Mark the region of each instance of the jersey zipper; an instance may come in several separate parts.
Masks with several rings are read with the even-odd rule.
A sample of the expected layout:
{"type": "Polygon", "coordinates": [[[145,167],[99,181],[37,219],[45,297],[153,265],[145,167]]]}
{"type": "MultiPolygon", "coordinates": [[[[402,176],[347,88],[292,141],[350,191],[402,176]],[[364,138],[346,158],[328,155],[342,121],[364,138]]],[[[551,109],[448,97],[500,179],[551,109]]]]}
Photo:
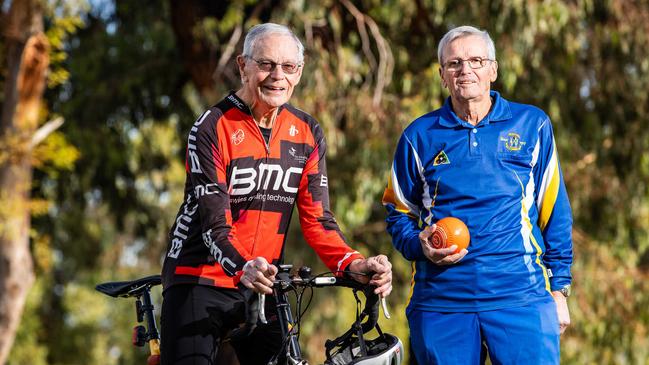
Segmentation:
{"type": "MultiPolygon", "coordinates": [[[[261,131],[260,127],[255,120],[253,116],[252,121],[256,127],[259,136],[264,144],[266,155],[264,161],[267,165],[270,154],[270,144],[272,140],[273,134],[273,130],[276,125],[278,117],[276,113],[275,118],[272,126],[268,142],[264,139],[263,134],[261,131]]],[[[262,213],[265,207],[265,199],[262,199],[260,211],[256,228],[255,236],[251,250],[251,254],[252,256],[255,250],[256,244],[259,238],[259,233],[261,221],[262,213]]],[[[266,195],[267,193],[266,189],[262,190],[258,190],[257,193],[261,192],[262,194],[266,195]]],[[[252,111],[250,111],[250,115],[252,116],[252,111]]]]}

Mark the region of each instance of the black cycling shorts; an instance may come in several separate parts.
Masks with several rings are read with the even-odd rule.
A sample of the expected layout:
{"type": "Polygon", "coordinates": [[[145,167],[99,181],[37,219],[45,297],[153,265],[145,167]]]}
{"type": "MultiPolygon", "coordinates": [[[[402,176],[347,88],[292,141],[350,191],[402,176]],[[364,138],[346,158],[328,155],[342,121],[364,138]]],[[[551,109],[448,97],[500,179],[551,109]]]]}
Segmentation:
{"type": "Polygon", "coordinates": [[[251,335],[235,341],[226,338],[228,333],[245,321],[245,298],[239,290],[187,284],[173,286],[164,291],[161,316],[161,357],[162,365],[196,365],[237,364],[231,351],[227,351],[228,343],[232,346],[241,365],[253,365],[266,364],[280,349],[282,342],[281,330],[277,321],[276,308],[271,296],[267,296],[266,305],[266,315],[269,323],[265,325],[260,323],[251,335]]]}

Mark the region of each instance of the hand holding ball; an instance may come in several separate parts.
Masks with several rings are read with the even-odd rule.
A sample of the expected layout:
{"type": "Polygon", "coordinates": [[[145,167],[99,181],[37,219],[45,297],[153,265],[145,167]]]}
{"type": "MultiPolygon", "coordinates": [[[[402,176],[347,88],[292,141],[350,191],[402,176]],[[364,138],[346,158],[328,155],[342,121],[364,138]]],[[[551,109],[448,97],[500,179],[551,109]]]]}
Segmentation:
{"type": "Polygon", "coordinates": [[[459,253],[463,249],[468,247],[470,240],[470,235],[467,226],[459,219],[452,217],[445,217],[436,222],[437,227],[433,233],[430,239],[431,246],[436,249],[446,248],[455,245],[457,246],[455,253],[459,253]]]}

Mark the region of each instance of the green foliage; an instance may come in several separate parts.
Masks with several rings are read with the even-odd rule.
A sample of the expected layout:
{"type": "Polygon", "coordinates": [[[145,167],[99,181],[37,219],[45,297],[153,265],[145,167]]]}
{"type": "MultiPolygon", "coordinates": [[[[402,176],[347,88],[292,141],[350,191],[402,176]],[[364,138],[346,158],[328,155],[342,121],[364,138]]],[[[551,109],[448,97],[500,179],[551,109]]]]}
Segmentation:
{"type": "MultiPolygon", "coordinates": [[[[411,265],[393,250],[383,222],[385,212],[379,201],[386,183],[396,139],[412,119],[441,106],[446,96],[439,79],[436,44],[453,25],[472,24],[488,30],[496,44],[500,75],[494,87],[511,100],[537,105],[551,115],[575,217],[575,295],[570,301],[573,324],[563,339],[562,363],[644,364],[649,360],[649,287],[649,131],[643,117],[648,114],[649,60],[649,5],[644,1],[489,1],[452,2],[443,0],[281,1],[264,7],[263,3],[243,0],[218,3],[191,28],[195,38],[210,45],[210,57],[220,57],[236,26],[249,26],[268,20],[291,25],[306,44],[306,66],[291,103],[317,117],[326,132],[332,208],[349,240],[364,254],[388,253],[394,266],[394,291],[390,299],[392,321],[380,320],[384,328],[407,341],[407,324],[404,313],[410,290],[411,265]]],[[[192,62],[184,62],[172,27],[169,1],[158,1],[154,7],[129,0],[114,2],[48,2],[47,34],[52,46],[52,67],[46,95],[47,113],[64,117],[65,125],[36,150],[37,169],[32,194],[44,204],[34,222],[33,249],[40,277],[30,298],[10,364],[136,363],[146,356],[128,346],[128,333],[133,323],[131,302],[100,297],[90,289],[98,282],[135,278],[159,271],[167,233],[182,197],[184,178],[184,140],[190,125],[211,99],[189,81],[192,62]]],[[[303,326],[302,344],[309,359],[322,360],[322,342],[344,329],[355,311],[348,292],[327,293],[318,291],[303,326]]],[[[325,271],[293,222],[285,261],[325,271]]],[[[214,82],[212,93],[222,95],[239,84],[225,77],[214,82]]]]}
{"type": "Polygon", "coordinates": [[[59,132],[54,132],[48,136],[45,140],[34,148],[32,155],[33,166],[40,169],[51,177],[56,178],[60,170],[71,170],[79,156],[79,151],[67,141],[65,135],[59,132]]]}

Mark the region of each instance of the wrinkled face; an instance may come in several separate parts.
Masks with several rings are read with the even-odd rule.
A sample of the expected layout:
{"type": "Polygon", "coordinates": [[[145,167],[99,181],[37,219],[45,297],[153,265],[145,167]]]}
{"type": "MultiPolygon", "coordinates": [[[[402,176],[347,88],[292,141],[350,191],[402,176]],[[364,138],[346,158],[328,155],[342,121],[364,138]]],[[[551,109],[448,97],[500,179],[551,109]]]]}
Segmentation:
{"type": "Polygon", "coordinates": [[[444,87],[448,88],[453,100],[457,102],[482,101],[489,97],[490,88],[490,84],[496,80],[497,76],[497,62],[493,61],[487,61],[482,68],[471,68],[470,64],[467,60],[474,60],[479,58],[484,60],[488,59],[488,48],[484,41],[480,36],[474,35],[461,37],[454,40],[446,46],[443,52],[443,63],[440,69],[440,73],[444,87]],[[459,67],[447,67],[448,63],[454,60],[460,61],[459,67]]]}
{"type": "Polygon", "coordinates": [[[237,61],[243,85],[243,92],[250,100],[254,109],[270,109],[278,107],[289,101],[295,86],[299,83],[302,72],[302,65],[298,61],[298,48],[294,39],[290,36],[275,34],[270,34],[257,41],[250,57],[238,56],[237,61]],[[300,65],[292,75],[284,70],[289,69],[291,65],[300,65]]]}

